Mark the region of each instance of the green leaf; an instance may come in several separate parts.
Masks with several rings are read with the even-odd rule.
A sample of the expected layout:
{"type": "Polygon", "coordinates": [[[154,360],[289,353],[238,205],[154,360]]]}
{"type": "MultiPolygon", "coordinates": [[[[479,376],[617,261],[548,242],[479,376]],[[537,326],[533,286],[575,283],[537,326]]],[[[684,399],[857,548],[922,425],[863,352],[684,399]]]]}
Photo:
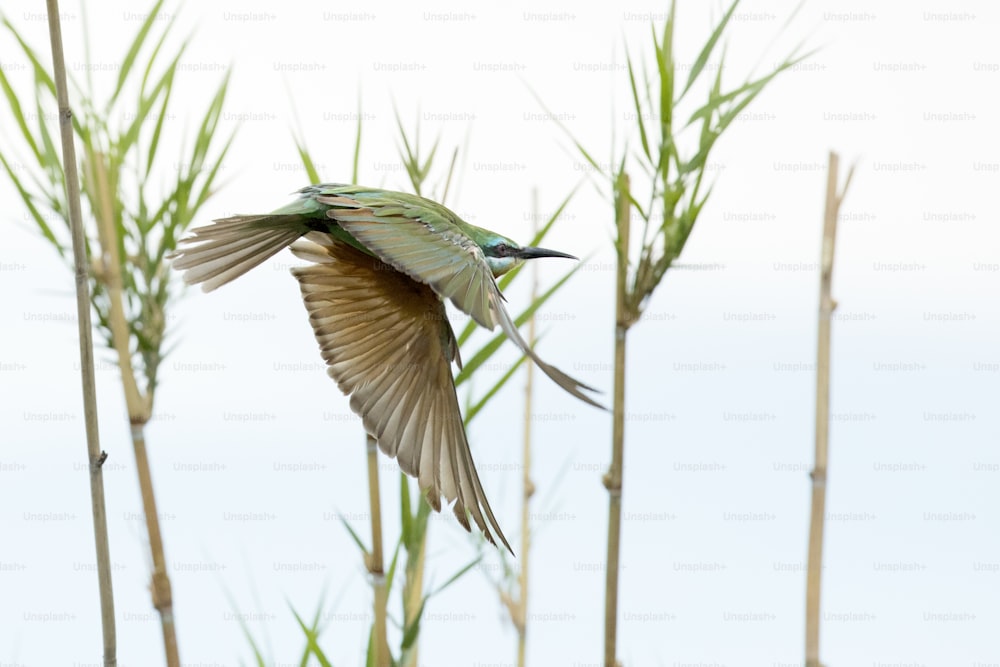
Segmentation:
{"type": "MultiPolygon", "coordinates": [[[[734,0],[733,2],[716,27],[692,66],[687,82],[678,100],[681,100],[697,79],[707,62],[711,54],[725,30],[740,1],[734,0]]],[[[720,63],[719,71],[721,72],[722,68],[720,63]]]]}
{"type": "Polygon", "coordinates": [[[721,107],[722,104],[729,102],[756,88],[762,83],[766,85],[779,74],[801,62],[815,53],[814,49],[800,56],[788,59],[783,62],[770,73],[760,78],[748,81],[736,89],[720,95],[698,108],[691,114],[688,125],[710,116],[712,112],[721,107]]]}
{"type": "Polygon", "coordinates": [[[231,71],[227,71],[218,90],[209,105],[197,132],[192,155],[188,172],[193,178],[201,172],[221,115],[228,89],[231,71]]]}
{"type": "Polygon", "coordinates": [[[438,135],[434,142],[426,160],[423,166],[418,169],[419,180],[421,184],[425,181],[433,164],[433,161],[440,143],[440,135],[438,135]]]}
{"type": "Polygon", "coordinates": [[[443,205],[446,201],[452,179],[455,169],[459,152],[458,146],[453,151],[451,161],[450,161],[445,182],[444,189],[440,197],[440,201],[443,205]]]}
{"type": "MultiPolygon", "coordinates": [[[[506,339],[506,335],[501,332],[495,336],[479,350],[465,363],[462,369],[455,378],[456,387],[467,381],[475,371],[492,357],[506,339]]],[[[582,265],[581,262],[568,271],[565,275],[542,294],[525,310],[515,319],[515,325],[520,326],[557,291],[562,287],[565,283],[582,265]]]]}
{"type": "Polygon", "coordinates": [[[152,70],[158,59],[159,54],[177,18],[177,14],[174,14],[169,20],[166,26],[162,32],[152,52],[147,58],[147,62],[140,85],[140,97],[144,96],[147,89],[147,84],[152,70]]]}
{"type": "Polygon", "coordinates": [[[402,544],[401,537],[397,542],[393,553],[393,557],[390,562],[390,566],[386,574],[386,590],[391,591],[398,562],[399,555],[402,544]]]}
{"type": "Polygon", "coordinates": [[[120,94],[129,75],[139,51],[142,47],[148,34],[162,7],[164,0],[157,0],[140,27],[123,60],[115,88],[107,103],[106,110],[109,111],[120,94]]]}
{"type": "Polygon", "coordinates": [[[482,561],[483,557],[481,554],[459,570],[454,574],[440,586],[434,589],[434,590],[428,597],[440,594],[482,561]]]}
{"type": "Polygon", "coordinates": [[[54,100],[56,97],[56,87],[54,81],[48,73],[50,68],[42,64],[34,50],[25,42],[23,38],[8,19],[5,16],[2,20],[3,25],[8,29],[18,42],[23,52],[32,64],[34,72],[35,78],[43,83],[45,87],[51,94],[54,100]]]}
{"type": "Polygon", "coordinates": [[[44,162],[44,166],[51,183],[61,185],[64,181],[64,175],[60,152],[56,148],[50,132],[49,131],[40,96],[36,86],[36,112],[38,120],[39,135],[41,136],[42,153],[44,162]]]}
{"type": "Polygon", "coordinates": [[[338,515],[339,519],[352,538],[355,543],[364,555],[368,557],[369,551],[360,537],[343,515],[338,515]]]}
{"type": "MultiPolygon", "coordinates": [[[[401,159],[417,195],[421,195],[420,185],[421,185],[419,161],[411,147],[410,142],[397,108],[394,106],[394,113],[398,128],[403,144],[403,150],[401,153],[401,159]]],[[[418,116],[416,145],[419,146],[419,118],[418,116]]]]}
{"type": "Polygon", "coordinates": [[[244,635],[251,647],[255,660],[255,664],[259,667],[267,667],[267,663],[261,650],[250,631],[249,627],[244,619],[242,613],[241,615],[229,590],[224,590],[230,605],[244,635]]]}
{"type": "Polygon", "coordinates": [[[7,78],[1,67],[0,69],[0,87],[2,89],[21,134],[29,146],[39,166],[45,167],[45,163],[43,158],[32,133],[28,127],[22,107],[7,78]]]}
{"type": "Polygon", "coordinates": [[[298,154],[303,165],[310,183],[318,183],[322,182],[313,160],[304,142],[300,140],[298,136],[294,136],[293,139],[295,143],[298,154]]]}
{"type": "Polygon", "coordinates": [[[400,472],[400,479],[401,485],[400,492],[401,514],[401,541],[406,545],[411,545],[412,527],[413,518],[411,512],[411,504],[408,478],[405,473],[400,472]]]}
{"type": "Polygon", "coordinates": [[[409,626],[404,629],[404,634],[401,647],[404,651],[409,649],[414,645],[419,633],[421,619],[429,596],[424,596],[421,601],[421,604],[409,626]]]}
{"type": "Polygon", "coordinates": [[[186,42],[181,45],[178,52],[148,95],[140,95],[136,108],[136,116],[123,132],[119,136],[115,142],[117,150],[123,155],[133,148],[138,140],[143,124],[153,109],[160,95],[164,93],[166,87],[171,80],[186,47],[186,42]]]}
{"type": "Polygon", "coordinates": [[[499,391],[513,376],[517,370],[527,359],[527,356],[522,354],[519,360],[509,368],[501,378],[475,403],[467,407],[464,413],[464,422],[467,428],[472,420],[499,391]]]}
{"type": "MultiPolygon", "coordinates": [[[[579,183],[573,188],[543,225],[538,230],[527,245],[536,246],[541,243],[565,209],[580,187],[579,183]]],[[[501,291],[505,290],[520,273],[524,265],[522,264],[501,277],[498,282],[498,287],[501,291]]],[[[466,343],[478,327],[477,323],[470,318],[466,325],[457,338],[460,347],[466,343]]]]}
{"type": "MultiPolygon", "coordinates": [[[[220,151],[216,160],[208,170],[204,172],[205,176],[201,190],[191,210],[191,217],[200,208],[215,191],[212,187],[235,137],[238,130],[234,129],[220,151]]],[[[190,217],[184,221],[184,229],[190,221],[190,217]]]]}
{"type": "Polygon", "coordinates": [[[174,70],[171,70],[168,81],[165,86],[165,90],[160,108],[159,113],[150,142],[145,169],[146,177],[150,175],[158,146],[163,124],[167,114],[167,110],[171,96],[174,70]]]}
{"type": "Polygon", "coordinates": [[[21,181],[4,155],[0,152],[0,162],[3,166],[33,218],[38,226],[40,231],[43,235],[57,250],[60,254],[65,256],[65,248],[52,231],[41,212],[35,204],[33,198],[24,187],[21,181]]]}
{"type": "Polygon", "coordinates": [[[307,644],[306,653],[300,664],[304,666],[308,664],[308,657],[310,653],[316,657],[322,667],[332,667],[331,663],[327,658],[318,644],[318,639],[319,633],[316,626],[318,618],[313,622],[312,626],[307,625],[292,605],[288,603],[291,610],[300,628],[306,636],[307,640],[307,644]]]}
{"type": "Polygon", "coordinates": [[[584,159],[594,168],[597,173],[606,175],[604,170],[579,141],[573,135],[556,114],[552,113],[534,89],[529,86],[529,91],[543,109],[553,121],[567,136],[574,145],[584,159]]]}
{"type": "Polygon", "coordinates": [[[648,160],[652,161],[652,157],[643,118],[643,110],[638,91],[635,79],[634,70],[631,57],[626,47],[626,56],[629,79],[635,112],[640,134],[640,138],[643,151],[648,160]]]}
{"type": "MultiPolygon", "coordinates": [[[[359,92],[358,107],[358,118],[353,155],[352,168],[352,183],[358,184],[360,151],[361,147],[363,118],[361,97],[359,92]]],[[[317,179],[312,183],[320,183],[321,181],[317,179]]]]}
{"type": "MultiPolygon", "coordinates": [[[[675,71],[675,65],[673,57],[673,39],[675,20],[676,2],[672,1],[669,14],[665,23],[662,44],[657,44],[655,33],[653,37],[654,49],[656,57],[658,75],[660,80],[660,103],[659,107],[661,146],[667,146],[672,142],[673,112],[674,102],[673,98],[675,71]]],[[[658,163],[661,168],[662,180],[667,181],[667,168],[670,161],[662,159],[662,154],[658,163]]]]}
{"type": "Polygon", "coordinates": [[[369,637],[368,642],[366,656],[366,667],[376,667],[375,662],[375,644],[374,635],[375,629],[373,624],[369,633],[369,637]]]}

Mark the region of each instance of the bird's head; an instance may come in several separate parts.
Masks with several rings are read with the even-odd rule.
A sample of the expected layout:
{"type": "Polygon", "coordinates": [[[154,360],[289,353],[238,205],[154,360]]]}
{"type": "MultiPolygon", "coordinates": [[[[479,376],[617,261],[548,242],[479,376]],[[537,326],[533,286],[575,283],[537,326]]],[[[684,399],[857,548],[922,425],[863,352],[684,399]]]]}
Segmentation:
{"type": "Polygon", "coordinates": [[[524,260],[545,257],[556,257],[574,259],[579,259],[574,256],[562,252],[529,246],[522,247],[510,239],[490,232],[483,242],[479,244],[494,277],[499,277],[521,264],[524,260]]]}

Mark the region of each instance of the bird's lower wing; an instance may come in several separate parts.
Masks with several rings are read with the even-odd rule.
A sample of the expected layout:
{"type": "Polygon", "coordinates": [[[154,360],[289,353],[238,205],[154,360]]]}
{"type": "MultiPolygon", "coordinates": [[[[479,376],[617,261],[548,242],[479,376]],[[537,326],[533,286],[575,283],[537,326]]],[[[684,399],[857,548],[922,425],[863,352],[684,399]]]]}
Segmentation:
{"type": "Polygon", "coordinates": [[[510,549],[490,507],[479,478],[466,437],[450,367],[457,354],[457,346],[442,301],[430,287],[413,280],[382,261],[322,234],[311,233],[291,247],[296,255],[316,264],[292,270],[299,283],[314,331],[330,374],[344,393],[350,395],[350,404],[386,455],[397,458],[402,471],[417,478],[431,505],[440,512],[442,501],[455,501],[454,512],[464,527],[470,530],[469,514],[491,543],[492,531],[510,549]]]}

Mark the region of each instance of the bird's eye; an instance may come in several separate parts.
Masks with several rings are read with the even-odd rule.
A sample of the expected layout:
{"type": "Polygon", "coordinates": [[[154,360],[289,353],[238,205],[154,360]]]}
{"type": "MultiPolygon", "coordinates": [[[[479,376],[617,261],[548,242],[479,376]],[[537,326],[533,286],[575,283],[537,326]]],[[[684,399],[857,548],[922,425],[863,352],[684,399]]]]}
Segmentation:
{"type": "Polygon", "coordinates": [[[494,246],[494,255],[498,257],[504,257],[508,255],[510,249],[508,245],[503,243],[501,243],[494,246]]]}

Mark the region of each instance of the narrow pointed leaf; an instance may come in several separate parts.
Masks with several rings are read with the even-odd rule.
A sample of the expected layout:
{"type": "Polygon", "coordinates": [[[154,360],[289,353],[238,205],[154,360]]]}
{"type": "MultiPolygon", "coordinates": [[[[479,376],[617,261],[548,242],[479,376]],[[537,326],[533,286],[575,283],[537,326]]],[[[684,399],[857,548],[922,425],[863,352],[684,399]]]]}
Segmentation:
{"type": "Polygon", "coordinates": [[[467,428],[472,420],[512,377],[525,361],[528,357],[523,354],[489,390],[475,403],[468,406],[464,413],[464,422],[467,428]]]}
{"type": "MultiPolygon", "coordinates": [[[[552,214],[538,230],[527,245],[534,246],[539,246],[565,209],[580,187],[578,183],[567,195],[552,214]]],[[[507,288],[521,271],[524,266],[524,263],[501,277],[497,284],[501,292],[507,288]]],[[[475,321],[470,319],[457,338],[460,346],[465,344],[477,328],[475,321]]]]}
{"type": "Polygon", "coordinates": [[[293,138],[301,161],[305,170],[310,183],[317,184],[322,182],[311,155],[303,142],[297,136],[293,138]]]}
{"type": "Polygon", "coordinates": [[[404,629],[404,634],[401,646],[403,650],[408,650],[413,646],[419,634],[421,619],[429,596],[424,596],[418,609],[410,625],[404,629]]]}
{"type": "Polygon", "coordinates": [[[631,57],[626,46],[626,56],[629,79],[640,136],[643,152],[648,160],[652,161],[652,156],[649,145],[643,117],[643,108],[639,96],[631,57]]]}
{"type": "Polygon", "coordinates": [[[315,624],[311,627],[306,624],[289,602],[289,606],[300,628],[306,636],[307,640],[307,645],[306,654],[300,664],[304,666],[308,664],[308,657],[310,653],[316,657],[322,667],[333,667],[318,644],[318,633],[315,624]]]}
{"type": "Polygon", "coordinates": [[[398,540],[394,549],[393,556],[388,570],[386,573],[386,590],[391,591],[398,562],[398,558],[402,544],[402,539],[398,540]]]}
{"type": "Polygon", "coordinates": [[[45,167],[45,162],[35,140],[32,132],[28,127],[22,107],[18,98],[11,87],[7,78],[2,69],[0,69],[0,85],[19,129],[23,137],[28,144],[39,166],[45,167]]]}
{"type": "Polygon", "coordinates": [[[369,551],[360,537],[343,515],[339,515],[338,517],[341,522],[352,538],[358,547],[365,556],[369,555],[369,551]]]}
{"type": "Polygon", "coordinates": [[[528,90],[548,115],[571,141],[584,159],[600,174],[605,174],[605,170],[600,165],[574,136],[572,133],[558,117],[557,115],[552,113],[534,89],[529,86],[528,90]]]}
{"type": "Polygon", "coordinates": [[[157,0],[140,27],[123,60],[119,72],[119,76],[114,90],[108,101],[106,109],[110,110],[123,88],[137,56],[145,41],[148,34],[162,7],[164,0],[157,0]]]}
{"type": "Polygon", "coordinates": [[[400,473],[401,488],[400,491],[401,513],[401,540],[406,545],[411,545],[412,527],[413,518],[411,512],[411,504],[408,478],[404,473],[400,473]]]}
{"type": "Polygon", "coordinates": [[[54,100],[56,96],[56,89],[55,84],[48,72],[50,68],[42,63],[39,59],[37,54],[27,43],[13,25],[7,18],[3,18],[2,23],[12,34],[18,42],[23,52],[32,64],[36,80],[40,81],[51,94],[54,100]]]}
{"type": "MultiPolygon", "coordinates": [[[[723,34],[729,22],[739,3],[739,0],[734,0],[733,2],[716,27],[696,59],[691,69],[685,86],[678,100],[681,100],[697,79],[723,34]]],[[[723,69],[720,64],[719,70],[723,69]]]]}
{"type": "Polygon", "coordinates": [[[441,585],[435,589],[430,595],[437,595],[441,593],[476,566],[482,561],[483,556],[480,555],[459,570],[441,585]]]}
{"type": "MultiPolygon", "coordinates": [[[[463,369],[455,378],[455,383],[457,387],[469,378],[475,370],[487,362],[500,347],[506,338],[505,334],[501,332],[495,336],[472,356],[464,365],[463,369]]],[[[520,326],[557,291],[563,286],[568,279],[578,271],[582,263],[575,266],[541,295],[525,310],[515,319],[515,325],[520,326]]]]}
{"type": "MultiPolygon", "coordinates": [[[[358,106],[358,118],[353,155],[352,168],[352,183],[358,183],[360,151],[361,147],[363,117],[360,93],[359,95],[358,106]]],[[[314,183],[321,183],[317,176],[317,180],[311,181],[314,183]]]]}

